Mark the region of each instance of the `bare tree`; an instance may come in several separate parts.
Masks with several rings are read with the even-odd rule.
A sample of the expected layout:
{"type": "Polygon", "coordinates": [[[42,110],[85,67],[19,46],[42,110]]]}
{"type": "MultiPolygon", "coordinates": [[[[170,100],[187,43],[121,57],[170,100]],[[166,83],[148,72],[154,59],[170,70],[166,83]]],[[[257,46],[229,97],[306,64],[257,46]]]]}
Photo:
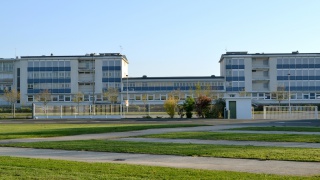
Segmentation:
{"type": "Polygon", "coordinates": [[[82,92],[79,92],[75,94],[73,100],[73,102],[77,103],[77,112],[79,115],[79,108],[80,104],[83,100],[83,96],[82,92]]]}
{"type": "Polygon", "coordinates": [[[38,93],[36,97],[37,101],[42,102],[44,106],[45,110],[45,114],[47,114],[47,105],[51,100],[51,93],[48,89],[44,89],[46,90],[42,90],[39,94],[38,93]]]}
{"type": "Polygon", "coordinates": [[[142,94],[142,99],[141,99],[144,104],[145,112],[148,116],[147,109],[148,95],[149,94],[142,94]]]}
{"type": "Polygon", "coordinates": [[[250,96],[250,93],[246,92],[245,88],[242,88],[240,92],[239,90],[239,96],[242,97],[246,97],[250,96]]]}
{"type": "Polygon", "coordinates": [[[107,89],[108,90],[104,92],[103,95],[104,99],[107,99],[111,104],[111,111],[112,113],[113,104],[117,103],[118,101],[119,92],[118,88],[111,87],[107,89]]]}
{"type": "Polygon", "coordinates": [[[119,94],[119,90],[117,88],[111,87],[107,89],[108,90],[104,92],[103,95],[106,99],[107,97],[108,102],[109,100],[111,104],[113,104],[117,103],[119,94]]]}
{"type": "Polygon", "coordinates": [[[20,93],[14,89],[13,89],[9,91],[7,90],[5,90],[4,97],[6,101],[10,103],[11,107],[11,111],[12,111],[13,118],[15,118],[15,104],[20,98],[20,93]]]}
{"type": "Polygon", "coordinates": [[[277,90],[278,91],[272,92],[272,96],[275,97],[275,98],[278,102],[280,107],[281,104],[281,101],[286,100],[288,97],[288,92],[286,91],[284,86],[279,86],[278,85],[277,90]]]}

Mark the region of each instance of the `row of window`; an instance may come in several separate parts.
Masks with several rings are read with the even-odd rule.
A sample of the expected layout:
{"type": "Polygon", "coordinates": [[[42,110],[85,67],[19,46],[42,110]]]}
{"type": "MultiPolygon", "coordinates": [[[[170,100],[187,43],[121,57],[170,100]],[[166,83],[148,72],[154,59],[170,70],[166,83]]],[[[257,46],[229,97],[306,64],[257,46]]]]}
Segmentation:
{"type": "Polygon", "coordinates": [[[0,81],[1,81],[5,79],[13,79],[13,74],[1,73],[0,74],[0,81]]]}
{"type": "Polygon", "coordinates": [[[320,65],[320,58],[318,57],[301,58],[300,57],[296,58],[295,57],[289,58],[286,57],[282,58],[278,58],[277,61],[277,65],[306,65],[310,64],[309,65],[313,64],[313,65],[317,64],[320,65]]]}
{"type": "MultiPolygon", "coordinates": [[[[320,81],[312,81],[302,80],[304,81],[298,80],[300,81],[290,81],[290,87],[301,86],[307,87],[310,86],[320,86],[320,81]]],[[[278,81],[278,87],[289,87],[289,82],[287,81],[278,81]]]]}
{"type": "Polygon", "coordinates": [[[116,78],[114,77],[118,78],[121,77],[121,71],[103,71],[102,74],[103,74],[103,78],[116,78]]]}
{"type": "Polygon", "coordinates": [[[69,71],[52,71],[54,72],[48,71],[42,71],[40,72],[28,72],[28,79],[43,79],[60,78],[71,78],[71,75],[69,71]]]}
{"type": "MultiPolygon", "coordinates": [[[[123,87],[123,91],[155,91],[166,91],[183,90],[181,91],[190,90],[195,90],[198,88],[194,87],[187,86],[183,87],[182,86],[178,87],[169,86],[155,87],[139,87],[135,86],[137,87],[123,87]]],[[[201,89],[218,90],[224,90],[224,86],[201,86],[201,89]]]]}
{"type": "Polygon", "coordinates": [[[165,87],[169,86],[180,87],[195,87],[199,86],[203,87],[210,86],[224,86],[224,83],[222,82],[129,82],[127,85],[127,83],[125,80],[124,83],[123,81],[124,87],[128,87],[128,85],[129,83],[129,88],[140,87],[165,87]]]}
{"type": "Polygon", "coordinates": [[[28,89],[62,89],[66,88],[69,89],[71,85],[70,83],[28,83],[28,89]]]}
{"type": "Polygon", "coordinates": [[[291,77],[285,76],[277,76],[277,80],[290,80],[288,79],[293,80],[320,80],[320,76],[289,76],[291,77]]]}
{"type": "MultiPolygon", "coordinates": [[[[278,96],[280,95],[286,99],[288,99],[288,93],[286,92],[282,93],[284,94],[274,93],[251,93],[253,94],[248,93],[253,99],[257,99],[272,100],[276,100],[277,98],[277,94],[278,96]]],[[[320,97],[320,92],[316,92],[318,93],[289,93],[291,94],[290,99],[294,100],[309,99],[317,99],[317,101],[320,97]]]]}
{"type": "Polygon", "coordinates": [[[71,71],[71,67],[28,67],[28,69],[26,70],[31,71],[71,71]]]}
{"type": "Polygon", "coordinates": [[[105,71],[112,70],[116,70],[120,71],[121,70],[121,66],[102,66],[102,70],[105,71]]]}
{"type": "Polygon", "coordinates": [[[27,83],[70,83],[71,81],[71,79],[66,79],[59,78],[55,79],[29,79],[28,78],[27,83]]]}
{"type": "Polygon", "coordinates": [[[241,70],[234,69],[230,70],[226,70],[226,76],[229,77],[243,77],[244,75],[244,70],[241,70]]]}
{"type": "MultiPolygon", "coordinates": [[[[148,101],[159,100],[164,101],[168,99],[169,95],[167,94],[129,94],[129,101],[148,101]]],[[[175,94],[174,97],[175,99],[183,101],[184,100],[188,97],[197,97],[193,94],[181,93],[179,94],[175,94]]],[[[213,94],[214,98],[224,97],[223,96],[223,94],[219,94],[219,93],[217,94],[213,94]]],[[[123,96],[123,100],[127,100],[127,96],[123,96]]]]}
{"type": "Polygon", "coordinates": [[[245,69],[245,66],[243,65],[226,65],[226,69],[245,69]]]}
{"type": "Polygon", "coordinates": [[[12,72],[13,70],[13,63],[11,62],[0,62],[0,72],[12,72]]]}
{"type": "Polygon", "coordinates": [[[48,90],[52,93],[71,93],[71,89],[29,89],[28,88],[27,93],[32,94],[38,94],[44,91],[44,90],[48,90]]]}
{"type": "Polygon", "coordinates": [[[228,58],[226,62],[226,65],[244,65],[244,59],[240,58],[242,59],[232,58],[228,58]]]}
{"type": "Polygon", "coordinates": [[[110,60],[108,61],[103,61],[103,66],[121,66],[121,60],[110,60]]]}
{"type": "Polygon", "coordinates": [[[115,82],[105,82],[107,83],[102,83],[103,89],[114,88],[121,88],[121,83],[115,82]]]}
{"type": "Polygon", "coordinates": [[[36,61],[28,61],[28,67],[37,67],[35,68],[44,67],[70,67],[70,61],[61,60],[51,61],[46,60],[42,61],[38,61],[34,60],[36,61]]]}
{"type": "Polygon", "coordinates": [[[277,72],[277,76],[289,76],[290,73],[290,76],[320,76],[320,68],[318,69],[283,69],[279,70],[278,68],[277,72]]]}

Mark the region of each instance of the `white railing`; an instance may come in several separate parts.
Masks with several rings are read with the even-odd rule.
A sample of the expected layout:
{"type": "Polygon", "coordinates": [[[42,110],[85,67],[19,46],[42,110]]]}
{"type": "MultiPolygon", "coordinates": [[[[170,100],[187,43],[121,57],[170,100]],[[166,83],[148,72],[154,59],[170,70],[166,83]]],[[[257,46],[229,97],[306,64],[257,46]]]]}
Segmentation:
{"type": "Polygon", "coordinates": [[[318,119],[318,107],[316,106],[264,106],[264,113],[263,115],[264,119],[318,119]]]}

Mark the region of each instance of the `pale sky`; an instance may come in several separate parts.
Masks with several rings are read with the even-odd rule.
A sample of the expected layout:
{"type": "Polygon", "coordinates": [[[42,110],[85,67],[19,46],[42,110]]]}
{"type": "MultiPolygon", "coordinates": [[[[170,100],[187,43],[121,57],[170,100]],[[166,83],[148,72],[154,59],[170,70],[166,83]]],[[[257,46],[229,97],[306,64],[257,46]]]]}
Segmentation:
{"type": "Polygon", "coordinates": [[[218,0],[86,0],[1,0],[0,5],[0,58],[13,58],[19,56],[59,55],[83,55],[87,53],[103,53],[120,52],[128,57],[129,63],[129,77],[138,77],[145,75],[150,77],[159,76],[201,76],[220,75],[218,62],[221,55],[227,51],[247,51],[251,53],[290,53],[297,50],[304,53],[313,52],[320,53],[320,0],[314,0],[218,0]]]}

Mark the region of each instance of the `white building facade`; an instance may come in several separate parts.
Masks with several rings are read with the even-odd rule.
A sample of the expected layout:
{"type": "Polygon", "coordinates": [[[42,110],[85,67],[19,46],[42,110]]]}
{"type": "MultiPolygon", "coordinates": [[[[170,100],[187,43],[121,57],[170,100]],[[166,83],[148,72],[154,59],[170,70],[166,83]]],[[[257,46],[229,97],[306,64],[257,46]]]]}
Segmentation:
{"type": "Polygon", "coordinates": [[[89,104],[98,104],[103,102],[102,93],[110,87],[116,88],[121,92],[122,78],[128,74],[128,61],[125,56],[118,53],[101,53],[99,54],[89,54],[81,56],[22,56],[19,61],[16,62],[15,67],[21,73],[20,83],[20,87],[15,86],[15,88],[20,89],[20,102],[28,106],[37,101],[37,95],[44,90],[48,90],[51,94],[51,99],[50,103],[71,103],[75,95],[80,92],[83,94],[83,102],[89,104]]]}
{"type": "Polygon", "coordinates": [[[276,92],[281,89],[285,92],[290,92],[290,96],[283,99],[281,103],[288,103],[289,99],[294,104],[316,104],[320,98],[320,53],[301,53],[297,52],[287,53],[258,53],[250,54],[246,52],[227,52],[226,54],[222,54],[220,60],[220,76],[164,77],[134,77],[128,76],[128,66],[129,62],[125,55],[117,53],[107,53],[91,54],[71,56],[24,56],[14,59],[0,59],[0,105],[8,105],[2,96],[5,90],[15,89],[20,92],[20,100],[18,103],[25,106],[34,103],[38,103],[37,97],[40,92],[47,90],[51,93],[51,99],[50,104],[72,104],[76,94],[80,92],[84,95],[82,104],[102,104],[111,103],[103,98],[103,94],[108,88],[112,87],[119,90],[119,95],[117,104],[123,104],[129,98],[129,104],[144,104],[147,102],[151,104],[162,104],[168,97],[170,93],[178,94],[179,102],[183,102],[188,96],[195,97],[197,89],[209,91],[214,98],[243,96],[250,97],[255,104],[278,104],[276,92]]]}
{"type": "Polygon", "coordinates": [[[290,93],[290,97],[287,95],[283,95],[282,103],[289,103],[289,102],[297,104],[312,104],[319,103],[320,93],[320,53],[300,53],[296,51],[291,53],[260,53],[250,54],[246,52],[228,52],[222,55],[220,60],[221,76],[225,76],[226,90],[226,96],[239,96],[239,92],[245,92],[246,96],[252,97],[253,102],[259,104],[278,104],[277,95],[281,90],[286,94],[290,93]]]}

